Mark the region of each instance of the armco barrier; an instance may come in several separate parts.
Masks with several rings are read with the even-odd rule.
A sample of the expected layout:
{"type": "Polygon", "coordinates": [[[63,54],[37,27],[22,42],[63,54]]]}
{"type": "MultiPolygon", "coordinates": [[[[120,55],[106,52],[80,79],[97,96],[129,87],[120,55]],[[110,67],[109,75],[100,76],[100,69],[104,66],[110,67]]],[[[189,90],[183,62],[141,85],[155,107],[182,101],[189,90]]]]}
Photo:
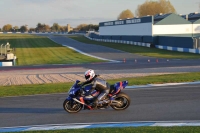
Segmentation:
{"type": "MultiPolygon", "coordinates": [[[[87,36],[84,36],[91,40],[97,41],[108,42],[120,43],[127,44],[135,45],[140,46],[151,47],[151,43],[136,42],[132,41],[115,40],[103,39],[99,39],[91,38],[87,36]]],[[[200,54],[200,49],[185,48],[177,47],[165,46],[159,45],[155,45],[156,48],[161,49],[170,50],[172,51],[185,52],[199,54],[200,54]]],[[[153,41],[157,41],[158,39],[158,37],[152,37],[152,42],[153,41]]],[[[144,38],[149,39],[151,40],[151,38],[147,37],[144,38]]]]}
{"type": "Polygon", "coordinates": [[[146,42],[144,41],[145,39],[147,43],[148,42],[153,42],[152,40],[152,36],[101,36],[94,33],[90,33],[89,36],[90,38],[101,39],[103,39],[107,41],[105,42],[110,42],[111,39],[111,42],[115,40],[116,40],[117,43],[126,43],[123,41],[127,41],[140,42],[146,42]],[[142,39],[144,38],[144,40],[142,39]]]}
{"type": "Polygon", "coordinates": [[[125,44],[136,45],[141,46],[150,47],[151,44],[149,43],[138,42],[130,41],[118,40],[104,39],[98,39],[89,37],[85,35],[85,37],[91,40],[97,41],[108,42],[121,43],[125,44]]]}
{"type": "Polygon", "coordinates": [[[191,53],[200,54],[200,50],[198,49],[182,48],[178,47],[162,46],[160,45],[155,45],[155,47],[159,49],[163,49],[172,51],[185,52],[191,53]]]}

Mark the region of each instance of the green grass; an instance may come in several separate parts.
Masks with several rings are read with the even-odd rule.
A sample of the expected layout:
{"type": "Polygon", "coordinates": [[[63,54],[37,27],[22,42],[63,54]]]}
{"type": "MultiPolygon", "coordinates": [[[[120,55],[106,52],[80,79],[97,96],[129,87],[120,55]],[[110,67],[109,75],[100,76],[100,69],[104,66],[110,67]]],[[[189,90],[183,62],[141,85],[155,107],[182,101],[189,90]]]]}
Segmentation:
{"type": "Polygon", "coordinates": [[[100,128],[82,129],[75,129],[61,130],[43,131],[28,131],[22,133],[47,133],[45,132],[52,133],[199,133],[200,131],[200,127],[127,127],[125,128],[100,128]]]}
{"type": "Polygon", "coordinates": [[[150,48],[139,46],[129,45],[116,43],[102,42],[101,42],[90,40],[83,36],[79,36],[73,35],[75,36],[66,36],[68,37],[78,41],[81,42],[89,44],[93,44],[105,46],[120,50],[144,56],[155,57],[159,58],[178,59],[200,59],[200,55],[199,54],[187,53],[171,51],[158,49],[154,48],[150,48]]]}
{"type": "Polygon", "coordinates": [[[41,94],[45,94],[60,93],[67,92],[72,85],[74,83],[58,83],[56,84],[31,84],[27,85],[5,86],[0,86],[0,97],[9,96],[17,96],[30,95],[41,94]]]}
{"type": "MultiPolygon", "coordinates": [[[[25,85],[7,86],[0,86],[0,97],[11,96],[34,95],[37,94],[45,94],[58,93],[62,93],[67,92],[72,85],[74,83],[57,83],[55,84],[35,84],[25,85]]],[[[158,76],[149,76],[145,77],[129,78],[119,79],[109,80],[107,81],[111,84],[113,84],[122,80],[128,80],[130,86],[131,85],[140,85],[151,84],[170,83],[185,82],[200,81],[200,72],[197,72],[193,73],[175,74],[162,75],[158,76]]]]}
{"type": "Polygon", "coordinates": [[[79,53],[68,48],[62,46],[56,43],[45,37],[33,35],[23,34],[1,34],[0,37],[0,44],[6,44],[8,41],[11,45],[11,48],[16,48],[16,52],[15,53],[17,57],[17,65],[21,66],[22,65],[29,65],[48,64],[71,64],[97,62],[103,62],[103,61],[83,55],[79,53]]]}

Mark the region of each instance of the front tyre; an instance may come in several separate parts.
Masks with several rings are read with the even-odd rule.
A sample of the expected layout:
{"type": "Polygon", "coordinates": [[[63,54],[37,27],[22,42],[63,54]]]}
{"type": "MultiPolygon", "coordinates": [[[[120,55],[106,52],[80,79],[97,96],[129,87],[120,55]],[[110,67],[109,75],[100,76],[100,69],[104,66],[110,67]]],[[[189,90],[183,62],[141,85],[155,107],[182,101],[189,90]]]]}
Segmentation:
{"type": "Polygon", "coordinates": [[[67,100],[67,99],[63,102],[63,106],[64,110],[68,112],[69,113],[76,113],[80,111],[82,109],[83,105],[73,100],[67,100]]]}
{"type": "Polygon", "coordinates": [[[124,110],[129,107],[131,101],[129,96],[126,94],[122,92],[121,92],[116,96],[115,101],[117,103],[113,104],[111,102],[111,105],[110,105],[113,109],[118,110],[124,110]]]}

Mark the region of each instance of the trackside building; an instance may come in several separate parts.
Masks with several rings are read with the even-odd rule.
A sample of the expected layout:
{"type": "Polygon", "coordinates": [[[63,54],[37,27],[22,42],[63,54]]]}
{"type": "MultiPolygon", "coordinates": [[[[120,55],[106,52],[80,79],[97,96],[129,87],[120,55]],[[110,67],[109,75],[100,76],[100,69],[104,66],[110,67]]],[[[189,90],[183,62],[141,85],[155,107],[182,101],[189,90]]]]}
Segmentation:
{"type": "Polygon", "coordinates": [[[200,36],[200,14],[191,14],[187,16],[170,13],[171,14],[158,14],[154,16],[147,16],[139,18],[134,18],[130,19],[102,22],[99,23],[99,34],[90,34],[90,38],[94,40],[101,41],[112,42],[125,43],[144,46],[151,47],[155,47],[170,50],[174,50],[181,51],[177,49],[180,49],[184,52],[189,52],[198,53],[198,50],[190,50],[193,49],[198,49],[200,48],[198,36],[200,36]]]}
{"type": "Polygon", "coordinates": [[[136,18],[135,19],[119,20],[115,21],[103,22],[99,24],[99,34],[103,36],[152,36],[152,25],[153,19],[151,15],[150,17],[136,18]]]}
{"type": "Polygon", "coordinates": [[[182,17],[192,23],[193,35],[191,36],[195,37],[199,37],[200,35],[200,13],[194,12],[196,13],[191,13],[188,15],[181,15],[182,17]]]}

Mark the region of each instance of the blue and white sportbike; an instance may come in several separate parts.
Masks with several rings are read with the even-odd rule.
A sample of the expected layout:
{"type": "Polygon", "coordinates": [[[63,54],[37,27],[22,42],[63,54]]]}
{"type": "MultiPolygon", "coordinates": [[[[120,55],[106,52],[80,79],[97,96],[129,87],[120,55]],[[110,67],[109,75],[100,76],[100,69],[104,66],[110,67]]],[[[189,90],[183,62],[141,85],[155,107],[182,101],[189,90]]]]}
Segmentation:
{"type": "Polygon", "coordinates": [[[81,87],[78,83],[81,81],[77,80],[76,81],[72,87],[70,89],[68,93],[68,97],[66,99],[63,104],[64,109],[68,112],[71,113],[76,113],[80,111],[82,109],[87,109],[91,110],[98,109],[105,109],[109,107],[110,105],[113,109],[118,110],[124,110],[129,107],[131,101],[129,96],[123,92],[121,91],[128,85],[128,81],[124,81],[118,82],[113,85],[111,85],[110,91],[106,98],[105,97],[102,101],[94,102],[97,97],[99,96],[100,92],[96,90],[93,90],[91,94],[92,94],[91,97],[87,97],[87,98],[84,97],[86,93],[90,90],[92,86],[90,85],[84,86],[86,87],[81,87]]]}

